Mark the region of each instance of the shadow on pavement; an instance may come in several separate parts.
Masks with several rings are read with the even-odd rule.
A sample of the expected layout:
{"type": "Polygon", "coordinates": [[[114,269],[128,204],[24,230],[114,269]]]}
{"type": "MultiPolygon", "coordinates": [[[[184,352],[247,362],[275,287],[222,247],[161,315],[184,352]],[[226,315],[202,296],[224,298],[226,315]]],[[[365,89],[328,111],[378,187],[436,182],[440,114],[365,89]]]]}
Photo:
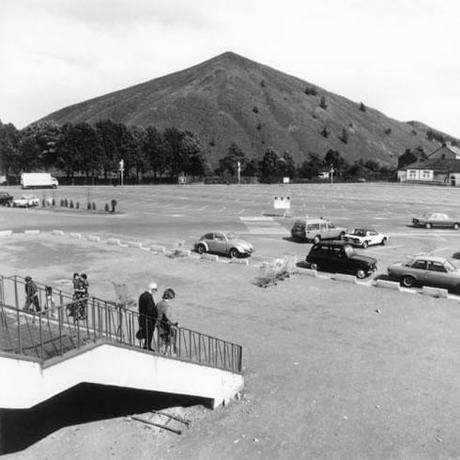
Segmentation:
{"type": "Polygon", "coordinates": [[[30,409],[18,410],[0,410],[3,424],[2,441],[0,448],[0,455],[17,452],[26,448],[52,433],[64,427],[147,412],[153,409],[159,410],[180,405],[184,407],[200,404],[206,404],[206,400],[200,398],[188,397],[108,386],[89,384],[84,383],[76,386],[30,409]]]}

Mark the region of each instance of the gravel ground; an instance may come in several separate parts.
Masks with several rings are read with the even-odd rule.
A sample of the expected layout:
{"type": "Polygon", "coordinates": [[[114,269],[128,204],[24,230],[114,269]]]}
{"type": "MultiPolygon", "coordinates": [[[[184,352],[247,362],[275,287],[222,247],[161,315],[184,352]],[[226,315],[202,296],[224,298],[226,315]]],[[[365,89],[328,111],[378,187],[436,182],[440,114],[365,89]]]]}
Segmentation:
{"type": "Polygon", "coordinates": [[[77,423],[63,423],[54,431],[25,449],[6,458],[36,459],[165,458],[177,459],[296,458],[454,458],[459,456],[460,364],[460,309],[457,301],[425,297],[297,274],[267,289],[260,288],[251,283],[257,273],[257,268],[188,259],[171,259],[136,249],[112,247],[91,242],[41,235],[37,236],[15,236],[0,240],[3,256],[0,265],[0,273],[30,275],[39,280],[54,284],[68,278],[75,270],[88,272],[92,293],[105,298],[114,298],[111,281],[126,282],[132,296],[136,298],[152,277],[158,281],[160,289],[172,286],[177,292],[176,309],[181,325],[243,344],[245,389],[241,399],[213,412],[196,405],[183,408],[184,414],[193,421],[182,436],[156,431],[126,419],[126,414],[147,412],[136,402],[111,418],[81,420],[77,423]]]}

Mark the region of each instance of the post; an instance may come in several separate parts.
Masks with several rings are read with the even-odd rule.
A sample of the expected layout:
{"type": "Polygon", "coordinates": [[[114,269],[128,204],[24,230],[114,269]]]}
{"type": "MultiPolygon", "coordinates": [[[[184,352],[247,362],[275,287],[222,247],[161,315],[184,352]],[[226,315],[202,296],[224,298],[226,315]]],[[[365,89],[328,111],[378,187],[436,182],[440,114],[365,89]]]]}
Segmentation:
{"type": "Polygon", "coordinates": [[[330,167],[330,183],[333,184],[333,176],[335,171],[332,165],[330,167]]]}
{"type": "Polygon", "coordinates": [[[241,168],[241,162],[239,161],[237,161],[237,183],[240,184],[241,168]]]}
{"type": "Polygon", "coordinates": [[[124,161],[122,158],[119,163],[120,179],[120,186],[123,186],[124,165],[124,161]]]}

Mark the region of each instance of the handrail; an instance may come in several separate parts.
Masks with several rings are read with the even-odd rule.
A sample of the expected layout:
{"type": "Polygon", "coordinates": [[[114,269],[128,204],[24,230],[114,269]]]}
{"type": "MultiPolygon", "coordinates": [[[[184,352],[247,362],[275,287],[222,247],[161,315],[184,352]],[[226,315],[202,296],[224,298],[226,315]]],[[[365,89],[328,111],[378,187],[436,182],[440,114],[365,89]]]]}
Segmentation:
{"type": "MultiPolygon", "coordinates": [[[[18,289],[18,284],[22,284],[20,277],[15,276],[7,278],[0,276],[0,349],[23,355],[32,354],[43,360],[62,355],[71,350],[102,340],[138,349],[146,342],[136,337],[142,315],[135,311],[127,309],[120,305],[89,296],[81,299],[69,299],[67,293],[59,293],[60,303],[51,310],[44,310],[40,313],[21,310],[18,289]],[[78,317],[75,312],[79,309],[85,312],[85,318],[78,317]]],[[[173,326],[168,345],[160,335],[158,327],[145,317],[146,335],[152,335],[152,347],[155,354],[185,361],[193,362],[240,373],[242,369],[242,349],[240,345],[201,333],[187,328],[173,326]]]]}

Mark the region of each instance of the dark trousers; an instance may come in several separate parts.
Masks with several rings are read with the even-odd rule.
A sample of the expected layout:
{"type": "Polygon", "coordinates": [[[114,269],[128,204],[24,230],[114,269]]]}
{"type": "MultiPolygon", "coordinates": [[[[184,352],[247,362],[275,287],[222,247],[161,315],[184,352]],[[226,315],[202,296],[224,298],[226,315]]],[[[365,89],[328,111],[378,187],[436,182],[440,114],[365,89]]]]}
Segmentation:
{"type": "Polygon", "coordinates": [[[144,325],[145,337],[143,349],[152,349],[152,346],[151,346],[154,334],[155,329],[156,321],[152,320],[146,320],[144,325]]]}
{"type": "Polygon", "coordinates": [[[34,295],[33,297],[27,297],[26,300],[24,308],[26,311],[30,310],[31,303],[32,304],[33,304],[36,312],[40,312],[41,310],[39,303],[38,295],[34,295]]]}

